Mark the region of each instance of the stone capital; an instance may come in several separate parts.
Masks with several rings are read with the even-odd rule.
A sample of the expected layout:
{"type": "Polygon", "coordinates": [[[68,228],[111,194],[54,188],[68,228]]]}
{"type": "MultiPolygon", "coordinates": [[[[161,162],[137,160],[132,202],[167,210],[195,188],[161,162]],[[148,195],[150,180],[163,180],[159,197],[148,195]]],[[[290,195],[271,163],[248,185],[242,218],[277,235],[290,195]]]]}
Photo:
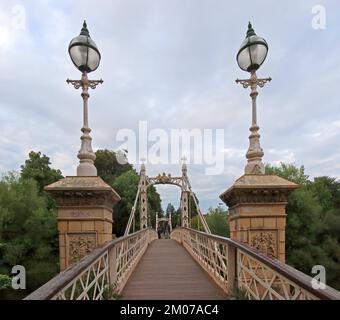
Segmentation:
{"type": "Polygon", "coordinates": [[[299,186],[294,183],[274,175],[245,174],[235,181],[234,184],[220,195],[220,199],[225,202],[228,206],[230,208],[240,204],[250,204],[273,203],[286,203],[288,194],[299,186]]]}

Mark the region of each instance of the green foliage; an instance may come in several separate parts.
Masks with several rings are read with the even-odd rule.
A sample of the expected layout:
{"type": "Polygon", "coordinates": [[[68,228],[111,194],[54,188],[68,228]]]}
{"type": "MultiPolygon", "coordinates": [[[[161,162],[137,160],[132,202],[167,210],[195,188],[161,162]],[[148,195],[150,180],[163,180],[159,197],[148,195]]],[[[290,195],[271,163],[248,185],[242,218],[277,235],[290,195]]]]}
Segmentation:
{"type": "MultiPolygon", "coordinates": [[[[133,168],[131,164],[127,163],[126,152],[120,151],[116,152],[104,149],[106,150],[97,150],[96,155],[95,165],[97,168],[98,174],[103,180],[114,188],[121,197],[121,201],[115,206],[113,217],[114,221],[113,228],[113,232],[118,237],[123,235],[134,203],[137,192],[139,180],[139,176],[133,168]]],[[[155,226],[155,218],[156,212],[162,212],[160,197],[155,188],[152,186],[148,188],[148,196],[149,224],[155,226]]],[[[136,220],[135,227],[137,231],[139,227],[139,217],[138,210],[136,210],[136,220]]]]}
{"type": "Polygon", "coordinates": [[[280,166],[273,166],[269,164],[267,164],[265,168],[266,174],[273,174],[281,177],[298,184],[301,185],[305,185],[309,183],[309,177],[305,173],[304,165],[299,168],[298,168],[293,164],[289,164],[281,163],[280,166]]]}
{"type": "Polygon", "coordinates": [[[326,269],[327,284],[340,290],[340,183],[333,178],[327,177],[316,177],[312,182],[304,172],[304,167],[297,168],[294,164],[282,164],[278,167],[266,166],[266,173],[272,174],[273,173],[296,183],[300,184],[300,188],[290,194],[286,210],[287,215],[286,238],[286,253],[287,263],[304,272],[310,275],[313,265],[323,265],[326,269]]]}
{"type": "Polygon", "coordinates": [[[102,299],[105,300],[119,300],[123,298],[123,297],[121,294],[117,294],[113,285],[112,284],[108,284],[105,288],[103,292],[102,299]]]}
{"type": "Polygon", "coordinates": [[[50,166],[50,159],[45,155],[41,155],[41,152],[37,152],[31,151],[29,154],[29,159],[26,160],[24,165],[21,166],[21,178],[26,179],[31,179],[36,180],[39,192],[42,192],[44,187],[63,178],[62,174],[60,170],[52,169],[50,166]]]}
{"type": "MultiPolygon", "coordinates": [[[[209,208],[208,213],[204,216],[207,223],[212,233],[221,236],[225,237],[229,237],[229,227],[227,219],[227,211],[226,211],[220,206],[216,207],[218,208],[209,208]]],[[[199,217],[197,215],[191,219],[191,226],[192,228],[197,230],[204,231],[203,224],[199,221],[199,217]]]]}
{"type": "Polygon", "coordinates": [[[121,201],[118,202],[113,211],[113,221],[114,219],[113,228],[113,233],[118,237],[124,234],[125,229],[129,218],[130,213],[134,203],[138,188],[139,177],[135,170],[130,170],[123,173],[114,180],[112,186],[115,190],[121,197],[121,201]]]}
{"type": "MultiPolygon", "coordinates": [[[[36,182],[31,179],[23,179],[12,173],[5,177],[0,182],[0,258],[0,273],[9,274],[13,265],[22,265],[26,268],[27,282],[27,293],[37,288],[53,276],[58,270],[58,255],[56,214],[54,210],[48,208],[47,200],[40,192],[36,182]]],[[[18,291],[10,289],[4,292],[5,297],[17,297],[17,294],[23,294],[22,290],[18,291]]]]}
{"type": "Polygon", "coordinates": [[[7,289],[11,287],[12,280],[9,276],[1,274],[0,275],[0,290],[5,289],[7,289]]]}
{"type": "MultiPolygon", "coordinates": [[[[138,188],[139,176],[130,163],[121,164],[123,158],[126,162],[126,154],[120,151],[116,152],[108,150],[98,150],[96,153],[96,159],[95,164],[97,168],[98,174],[103,180],[114,188],[120,196],[121,200],[115,207],[113,211],[113,233],[118,237],[123,235],[134,203],[138,188]],[[116,161],[118,157],[120,161],[116,161]]],[[[154,187],[150,186],[148,189],[148,200],[149,222],[153,227],[155,224],[155,218],[156,212],[162,213],[160,196],[154,187]]],[[[135,230],[138,230],[139,226],[139,211],[136,209],[136,217],[135,230]]]]}
{"type": "Polygon", "coordinates": [[[110,185],[112,185],[116,177],[120,176],[123,173],[127,171],[132,170],[132,166],[127,162],[126,153],[121,151],[115,152],[110,150],[104,149],[106,150],[97,150],[95,154],[96,154],[95,165],[97,169],[98,174],[104,181],[110,185]],[[120,164],[123,163],[125,164],[120,164]]]}
{"type": "Polygon", "coordinates": [[[237,283],[235,280],[235,286],[234,284],[232,296],[233,297],[237,300],[252,300],[250,299],[249,299],[247,294],[246,289],[239,288],[237,285],[237,283]]]}
{"type": "Polygon", "coordinates": [[[161,199],[159,194],[154,186],[150,186],[148,189],[148,211],[150,222],[149,220],[149,225],[153,226],[154,228],[156,219],[156,214],[159,213],[163,214],[163,210],[161,206],[161,199]]]}
{"type": "Polygon", "coordinates": [[[41,152],[36,152],[32,151],[29,154],[29,158],[25,162],[25,164],[21,166],[21,173],[20,177],[25,180],[32,179],[37,183],[38,190],[39,194],[46,198],[47,204],[48,209],[56,209],[56,204],[52,197],[44,191],[44,187],[59,180],[63,178],[60,170],[52,169],[50,166],[50,159],[45,155],[41,155],[41,152]]]}
{"type": "Polygon", "coordinates": [[[173,229],[174,228],[181,225],[181,211],[179,207],[178,209],[174,211],[174,214],[173,212],[171,219],[173,229]]]}

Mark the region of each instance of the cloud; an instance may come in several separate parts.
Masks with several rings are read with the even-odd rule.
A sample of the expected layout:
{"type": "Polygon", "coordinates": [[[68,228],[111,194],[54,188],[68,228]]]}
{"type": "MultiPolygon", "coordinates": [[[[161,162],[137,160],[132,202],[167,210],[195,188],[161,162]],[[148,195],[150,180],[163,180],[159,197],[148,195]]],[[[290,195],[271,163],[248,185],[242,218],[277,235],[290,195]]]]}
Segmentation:
{"type": "MultiPolygon", "coordinates": [[[[249,128],[251,121],[251,103],[248,91],[235,84],[234,79],[248,76],[237,67],[235,56],[244,37],[248,20],[252,21],[256,32],[269,42],[268,58],[258,73],[260,77],[271,76],[274,80],[258,92],[258,119],[265,162],[276,163],[283,161],[304,165],[311,176],[324,175],[339,177],[340,124],[338,90],[340,78],[338,30],[339,22],[335,14],[340,6],[337,2],[319,1],[326,9],[327,29],[316,31],[311,26],[313,1],[286,1],[282,3],[255,1],[189,0],[185,1],[150,0],[100,1],[32,1],[2,0],[0,6],[0,172],[19,169],[30,150],[41,151],[50,157],[54,167],[62,169],[64,175],[73,175],[78,162],[77,155],[80,145],[80,129],[82,125],[82,104],[79,92],[66,84],[66,78],[76,79],[80,76],[68,57],[67,48],[70,40],[79,33],[82,22],[86,17],[91,35],[101,50],[102,60],[100,68],[89,76],[93,79],[103,78],[105,83],[90,93],[89,112],[94,148],[116,148],[119,144],[115,139],[116,133],[123,128],[137,129],[139,120],[147,120],[151,128],[161,128],[169,132],[174,128],[225,129],[225,166],[222,174],[215,176],[205,176],[204,165],[189,165],[190,180],[204,210],[221,202],[217,196],[242,174],[246,161],[244,154],[248,147],[249,128]],[[26,14],[26,29],[17,31],[12,24],[14,4],[24,6],[26,14]]],[[[147,165],[150,176],[164,171],[179,172],[179,166],[147,165]]],[[[178,192],[171,188],[161,190],[164,206],[170,201],[178,201],[178,192]]]]}

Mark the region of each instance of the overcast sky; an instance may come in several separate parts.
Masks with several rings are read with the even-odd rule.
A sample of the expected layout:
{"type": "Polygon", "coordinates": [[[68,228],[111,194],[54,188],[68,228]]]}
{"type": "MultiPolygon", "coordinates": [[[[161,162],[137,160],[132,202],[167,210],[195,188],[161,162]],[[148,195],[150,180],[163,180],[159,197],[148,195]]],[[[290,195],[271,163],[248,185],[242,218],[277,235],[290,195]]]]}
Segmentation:
{"type": "MultiPolygon", "coordinates": [[[[191,184],[199,199],[203,210],[220,203],[219,194],[227,188],[243,173],[251,118],[249,91],[236,84],[234,79],[248,76],[238,68],[235,57],[246,31],[248,20],[252,21],[256,33],[266,39],[269,45],[268,58],[257,74],[262,77],[272,76],[273,81],[260,91],[258,102],[258,118],[265,163],[294,162],[298,165],[304,165],[309,176],[327,175],[340,178],[340,23],[340,5],[338,1],[304,0],[279,1],[175,0],[45,1],[41,0],[23,1],[0,0],[0,172],[5,173],[10,170],[18,170],[31,150],[40,151],[51,158],[52,166],[61,169],[64,175],[75,175],[82,117],[81,93],[66,85],[66,78],[78,79],[80,75],[69,59],[67,49],[70,39],[79,34],[83,20],[87,19],[89,32],[101,51],[102,59],[99,69],[89,76],[93,79],[104,78],[104,84],[90,93],[90,120],[94,149],[106,148],[115,150],[121,143],[115,140],[118,130],[126,128],[138,132],[138,121],[146,120],[150,129],[158,128],[170,133],[170,129],[224,129],[224,171],[217,175],[205,175],[206,165],[188,165],[191,184]],[[316,29],[311,25],[314,15],[312,10],[315,5],[322,5],[326,11],[325,29],[316,29]],[[23,8],[26,18],[23,24],[19,17],[23,8]]],[[[171,200],[177,207],[180,190],[170,186],[157,187],[163,199],[163,208],[171,200]]],[[[180,173],[179,165],[147,165],[147,174],[152,176],[164,171],[176,175],[180,173]]]]}

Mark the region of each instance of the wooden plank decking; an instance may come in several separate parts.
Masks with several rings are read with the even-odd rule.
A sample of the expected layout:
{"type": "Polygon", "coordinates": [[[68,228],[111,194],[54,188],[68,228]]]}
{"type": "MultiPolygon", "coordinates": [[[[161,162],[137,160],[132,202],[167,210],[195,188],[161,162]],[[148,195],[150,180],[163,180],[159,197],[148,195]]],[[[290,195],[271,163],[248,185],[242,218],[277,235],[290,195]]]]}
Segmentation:
{"type": "Polygon", "coordinates": [[[184,300],[195,299],[200,300],[213,299],[227,299],[223,292],[180,244],[173,240],[165,239],[160,239],[152,242],[128,281],[122,293],[122,299],[139,300],[137,299],[153,300],[157,299],[162,300],[184,300]]]}

